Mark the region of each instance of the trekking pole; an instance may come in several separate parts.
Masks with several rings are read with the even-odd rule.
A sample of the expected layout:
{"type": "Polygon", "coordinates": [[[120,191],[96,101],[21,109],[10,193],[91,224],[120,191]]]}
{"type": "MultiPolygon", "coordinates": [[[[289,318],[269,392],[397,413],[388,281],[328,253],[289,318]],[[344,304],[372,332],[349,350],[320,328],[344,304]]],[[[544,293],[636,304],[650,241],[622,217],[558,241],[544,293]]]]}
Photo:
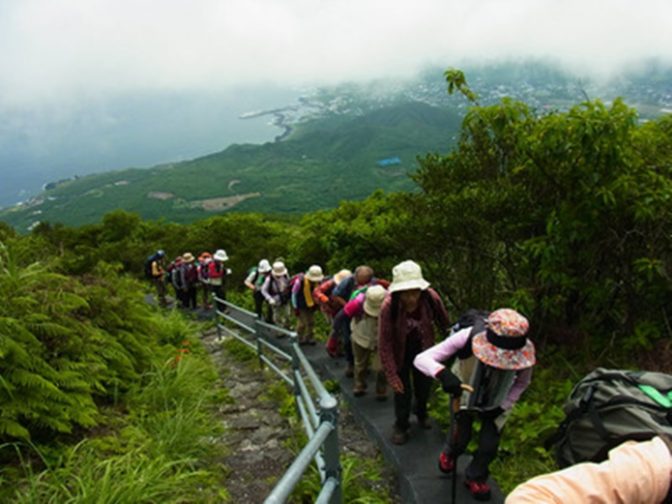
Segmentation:
{"type": "MultiPolygon", "coordinates": [[[[461,399],[453,395],[452,394],[450,402],[450,419],[451,423],[450,434],[450,442],[454,447],[457,443],[457,436],[458,434],[456,420],[456,413],[459,412],[461,399]]],[[[456,455],[454,461],[454,467],[452,477],[451,500],[451,504],[455,504],[456,500],[457,477],[458,463],[459,455],[456,455]]],[[[461,388],[465,391],[472,393],[474,392],[474,388],[467,384],[461,384],[461,388]]]]}

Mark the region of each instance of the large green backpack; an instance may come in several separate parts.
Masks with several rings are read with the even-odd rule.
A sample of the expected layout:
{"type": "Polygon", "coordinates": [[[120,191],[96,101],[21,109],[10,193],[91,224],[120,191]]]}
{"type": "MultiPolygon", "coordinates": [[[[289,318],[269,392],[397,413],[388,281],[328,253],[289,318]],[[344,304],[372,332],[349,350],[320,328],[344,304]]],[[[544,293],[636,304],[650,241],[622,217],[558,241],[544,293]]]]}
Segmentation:
{"type": "Polygon", "coordinates": [[[607,458],[609,450],[627,440],[647,440],[659,434],[672,435],[672,376],[655,372],[639,372],[598,368],[589,374],[576,384],[564,406],[566,417],[556,433],[549,441],[547,447],[553,445],[558,464],[563,467],[586,461],[599,462],[607,458]]]}

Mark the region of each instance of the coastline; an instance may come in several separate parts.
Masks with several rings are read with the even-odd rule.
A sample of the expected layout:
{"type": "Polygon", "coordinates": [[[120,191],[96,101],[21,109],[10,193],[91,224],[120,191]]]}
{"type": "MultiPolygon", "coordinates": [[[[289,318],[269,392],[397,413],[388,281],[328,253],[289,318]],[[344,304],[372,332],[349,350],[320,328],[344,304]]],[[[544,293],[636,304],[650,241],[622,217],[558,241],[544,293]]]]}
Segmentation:
{"type": "Polygon", "coordinates": [[[255,119],[270,115],[273,117],[269,124],[282,130],[282,132],[274,137],[274,142],[279,142],[287,138],[292,133],[293,129],[286,114],[289,111],[296,111],[296,107],[285,107],[276,109],[250,112],[239,115],[239,119],[244,120],[255,119]]]}

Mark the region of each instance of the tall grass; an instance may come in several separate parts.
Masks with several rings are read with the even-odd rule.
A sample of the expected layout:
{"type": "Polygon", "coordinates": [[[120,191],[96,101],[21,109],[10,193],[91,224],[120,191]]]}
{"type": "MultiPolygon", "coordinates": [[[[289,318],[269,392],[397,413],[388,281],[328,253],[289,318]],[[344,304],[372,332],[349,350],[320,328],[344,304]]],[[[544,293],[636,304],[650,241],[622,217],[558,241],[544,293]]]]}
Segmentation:
{"type": "Polygon", "coordinates": [[[212,408],[219,395],[214,385],[217,375],[207,357],[190,352],[177,354],[180,360],[169,358],[144,376],[143,384],[130,391],[127,401],[129,413],[124,419],[122,425],[107,435],[84,440],[75,446],[64,450],[60,458],[44,469],[34,472],[33,464],[24,458],[21,464],[24,475],[16,484],[13,492],[0,492],[0,499],[10,502],[25,503],[94,503],[98,504],[143,503],[221,502],[226,499],[226,492],[217,482],[224,474],[218,475],[210,462],[214,454],[211,440],[222,434],[221,424],[213,418],[212,408]]]}

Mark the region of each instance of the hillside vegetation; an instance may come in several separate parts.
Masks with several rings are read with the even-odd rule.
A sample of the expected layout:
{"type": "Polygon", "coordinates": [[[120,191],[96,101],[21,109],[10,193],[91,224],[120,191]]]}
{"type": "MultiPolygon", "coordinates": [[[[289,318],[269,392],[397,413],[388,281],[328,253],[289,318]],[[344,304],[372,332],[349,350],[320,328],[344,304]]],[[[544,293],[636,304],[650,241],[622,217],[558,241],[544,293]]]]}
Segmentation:
{"type": "Polygon", "coordinates": [[[337,206],[342,199],[362,199],[378,188],[389,190],[409,190],[412,186],[407,174],[417,168],[417,155],[451,147],[451,137],[458,132],[460,119],[457,113],[416,102],[403,102],[355,117],[335,115],[301,124],[286,141],[254,145],[233,145],[221,152],[193,160],[146,169],[132,169],[87,176],[63,183],[39,196],[26,208],[13,208],[0,213],[0,218],[23,230],[37,222],[58,222],[75,225],[98,222],[104,214],[118,208],[136,212],[144,218],[157,219],[162,217],[175,222],[188,222],[233,208],[237,211],[262,211],[270,213],[300,213],[337,206]],[[380,168],[376,161],[389,157],[400,157],[401,165],[380,168]]]}
{"type": "MultiPolygon", "coordinates": [[[[54,381],[52,367],[30,367],[31,381],[16,375],[11,386],[28,387],[35,399],[20,406],[4,386],[0,397],[5,441],[39,432],[43,440],[69,426],[91,427],[97,399],[109,399],[113,384],[135,380],[147,350],[111,346],[112,355],[89,355],[92,347],[78,343],[81,333],[100,337],[103,330],[128,338],[117,308],[94,310],[98,303],[115,303],[118,296],[101,298],[96,288],[85,288],[91,276],[109,278],[125,272],[140,276],[144,257],[157,248],[165,248],[170,255],[225,247],[231,258],[231,289],[240,286],[247,269],[261,258],[284,256],[293,273],[317,262],[331,272],[369,262],[382,276],[389,276],[394,263],[414,257],[446,301],[452,319],[467,308],[515,307],[531,319],[531,336],[540,351],[533,385],[512,415],[494,476],[507,488],[536,473],[552,468],[552,459],[542,446],[545,435],[561,420],[561,404],[573,382],[596,365],[672,371],[672,281],[672,116],[640,125],[636,112],[617,100],[610,107],[596,101],[578,105],[567,112],[537,115],[524,103],[505,100],[498,105],[472,108],[464,119],[456,147],[451,153],[424,155],[413,177],[416,191],[393,193],[376,192],[361,202],[344,202],[335,209],[308,213],[299,221],[287,221],[259,214],[225,214],[185,225],[143,220],[138,215],[120,210],[107,214],[101,222],[77,228],[42,224],[27,236],[18,236],[9,226],[0,227],[0,238],[17,258],[0,272],[6,299],[13,300],[2,320],[21,314],[25,321],[0,324],[3,345],[0,366],[24,369],[32,364],[24,359],[54,359],[52,350],[64,341],[74,341],[56,361],[67,373],[63,382],[54,381]],[[39,393],[51,401],[73,394],[65,406],[81,404],[82,412],[70,413],[68,408],[54,421],[37,422],[42,410],[39,393]],[[49,264],[55,279],[34,284],[32,292],[12,275],[31,274],[28,264],[35,259],[49,264]],[[95,364],[96,372],[84,376],[68,374],[95,364]],[[25,349],[9,352],[7,344],[25,349]]],[[[308,157],[321,150],[307,139],[330,136],[328,131],[298,131],[294,142],[233,150],[288,149],[303,144],[308,157]]],[[[359,133],[329,147],[331,153],[347,151],[365,137],[366,123],[361,121],[359,133]]],[[[433,413],[439,418],[448,418],[446,401],[437,400],[433,413]]]]}

